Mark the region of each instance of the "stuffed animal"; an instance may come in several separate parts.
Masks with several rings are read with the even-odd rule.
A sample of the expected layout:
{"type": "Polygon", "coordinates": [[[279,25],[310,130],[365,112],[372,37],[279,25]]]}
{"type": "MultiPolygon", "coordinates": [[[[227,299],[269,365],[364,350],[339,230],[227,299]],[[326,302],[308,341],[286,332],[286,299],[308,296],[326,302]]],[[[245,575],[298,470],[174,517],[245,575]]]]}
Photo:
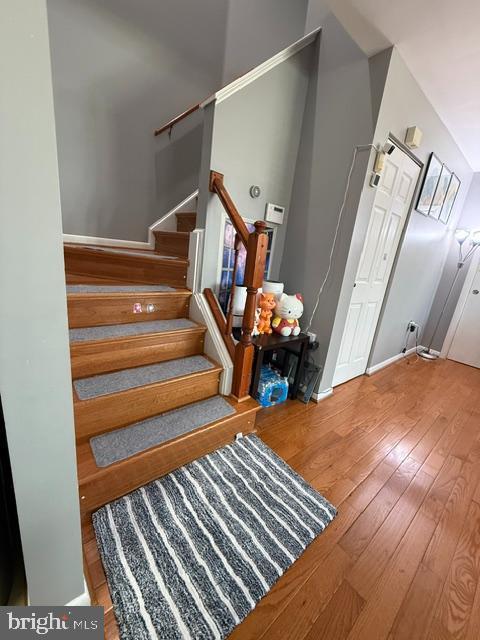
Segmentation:
{"type": "Polygon", "coordinates": [[[300,294],[290,295],[283,293],[276,304],[275,315],[272,325],[274,331],[282,335],[287,337],[291,335],[296,336],[300,333],[300,328],[298,320],[303,314],[303,299],[300,294]]]}
{"type": "Polygon", "coordinates": [[[262,293],[260,297],[259,305],[260,309],[260,316],[259,321],[257,327],[260,334],[266,333],[271,335],[272,331],[271,324],[272,311],[275,307],[276,303],[275,296],[273,293],[262,293]]]}

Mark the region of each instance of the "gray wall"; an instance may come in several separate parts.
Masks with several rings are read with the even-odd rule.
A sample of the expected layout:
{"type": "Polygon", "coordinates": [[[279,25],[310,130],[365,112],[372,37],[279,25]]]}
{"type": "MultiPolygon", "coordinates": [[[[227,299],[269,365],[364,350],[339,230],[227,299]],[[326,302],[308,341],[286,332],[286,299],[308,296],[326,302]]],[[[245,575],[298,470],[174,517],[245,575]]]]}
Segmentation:
{"type": "MultiPolygon", "coordinates": [[[[390,132],[403,141],[407,127],[416,124],[424,133],[421,147],[414,153],[424,164],[432,151],[456,173],[462,182],[462,187],[457,198],[448,227],[437,221],[413,211],[407,226],[380,320],[369,364],[375,365],[401,352],[404,345],[407,323],[411,320],[417,321],[425,329],[452,238],[452,233],[456,226],[473,172],[447,129],[409,71],[397,50],[393,50],[375,134],[375,143],[383,143],[390,132]]],[[[365,207],[359,211],[359,216],[368,217],[369,209],[365,207]]],[[[423,344],[428,337],[428,331],[421,338],[423,344]]]]}
{"type": "Polygon", "coordinates": [[[211,139],[205,138],[205,145],[209,150],[204,157],[199,205],[198,225],[206,226],[202,287],[215,287],[218,283],[218,271],[221,258],[220,246],[223,232],[224,214],[218,199],[208,194],[208,173],[211,168],[224,174],[226,185],[241,215],[250,220],[264,219],[266,202],[271,202],[286,206],[285,222],[277,229],[270,276],[275,279],[278,275],[290,207],[290,200],[307,90],[311,68],[314,45],[310,45],[219,104],[210,106],[207,118],[211,139]],[[249,190],[251,185],[259,185],[262,191],[261,196],[255,200],[250,197],[249,190]]]}
{"type": "Polygon", "coordinates": [[[30,601],[34,605],[62,605],[81,594],[84,588],[81,550],[66,302],[62,245],[60,204],[47,21],[45,2],[37,0],[19,0],[3,5],[0,26],[0,71],[2,79],[2,99],[0,103],[0,225],[0,289],[3,295],[0,310],[0,391],[4,413],[30,601]]]}
{"type": "MultiPolygon", "coordinates": [[[[369,69],[368,60],[337,20],[320,2],[310,2],[306,32],[321,24],[320,45],[317,51],[315,81],[310,84],[294,183],[291,208],[280,275],[288,293],[299,292],[304,294],[305,312],[300,325],[305,329],[314,306],[317,293],[327,269],[335,229],[354,146],[371,143],[373,132],[369,69]]],[[[334,331],[335,316],[339,306],[343,277],[346,268],[360,194],[364,183],[366,167],[370,154],[366,151],[359,154],[354,171],[334,259],[332,273],[323,293],[320,305],[311,327],[320,342],[320,350],[314,354],[317,362],[326,365],[324,378],[328,379],[321,389],[330,386],[333,373],[326,352],[338,352],[342,331],[334,331]]]]}
{"type": "Polygon", "coordinates": [[[192,116],[174,129],[170,140],[167,133],[153,139],[152,131],[244,72],[260,63],[303,35],[307,0],[206,0],[198,4],[185,0],[135,0],[48,0],[64,233],[145,241],[148,226],[198,187],[203,114],[192,116]]]}
{"type": "Polygon", "coordinates": [[[229,0],[228,14],[223,72],[223,82],[227,83],[255,67],[303,36],[307,9],[308,0],[229,0]]]}
{"type": "MultiPolygon", "coordinates": [[[[424,334],[424,344],[428,345],[433,336],[436,324],[440,317],[441,312],[457,270],[456,266],[458,261],[458,243],[452,238],[451,245],[434,300],[424,334]]],[[[471,230],[480,229],[480,173],[474,173],[457,226],[471,230]]],[[[432,344],[433,349],[441,351],[446,334],[468,271],[468,265],[464,266],[458,277],[442,319],[435,334],[432,344]]],[[[467,187],[462,184],[461,190],[467,193],[467,187]]],[[[464,252],[469,248],[465,245],[464,252]]]]}
{"type": "Polygon", "coordinates": [[[175,129],[171,141],[167,133],[156,139],[152,131],[217,89],[221,85],[228,4],[225,0],[207,0],[198,4],[185,0],[135,0],[48,0],[64,231],[68,233],[145,241],[148,226],[197,187],[200,154],[201,120],[197,116],[175,129]]]}

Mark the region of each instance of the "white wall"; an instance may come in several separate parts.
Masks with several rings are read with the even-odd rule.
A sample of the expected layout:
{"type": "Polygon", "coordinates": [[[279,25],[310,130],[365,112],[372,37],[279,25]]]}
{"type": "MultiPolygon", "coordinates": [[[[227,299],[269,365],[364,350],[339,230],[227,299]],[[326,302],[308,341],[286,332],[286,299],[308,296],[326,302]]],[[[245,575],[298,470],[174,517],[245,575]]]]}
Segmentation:
{"type": "Polygon", "coordinates": [[[277,278],[278,274],[288,220],[292,187],[314,45],[311,44],[219,104],[208,106],[206,117],[205,152],[203,160],[197,225],[205,227],[205,255],[202,276],[202,287],[215,287],[218,283],[218,271],[222,257],[221,248],[225,215],[217,197],[208,194],[208,176],[210,168],[225,174],[225,184],[242,216],[252,221],[264,219],[266,203],[270,202],[286,206],[285,222],[277,229],[270,277],[277,278]],[[251,185],[258,185],[261,189],[261,196],[255,200],[250,197],[249,190],[251,185]]]}
{"type": "MultiPolygon", "coordinates": [[[[421,147],[413,152],[425,164],[432,151],[459,176],[462,186],[456,201],[448,227],[438,221],[413,211],[407,226],[387,295],[370,360],[370,366],[377,364],[401,352],[404,345],[406,328],[409,321],[414,320],[425,328],[449,250],[453,231],[456,227],[473,173],[469,165],[444,124],[404,63],[398,51],[393,49],[374,141],[381,144],[390,132],[403,141],[407,127],[416,124],[424,133],[421,147]]],[[[367,208],[358,213],[362,216],[367,216],[367,208]]]]}
{"type": "MultiPolygon", "coordinates": [[[[458,243],[452,238],[451,245],[434,300],[424,334],[424,344],[428,345],[433,336],[432,348],[441,351],[443,343],[468,271],[468,266],[465,266],[459,274],[442,319],[434,336],[433,335],[434,330],[457,270],[456,266],[458,261],[458,243]]],[[[480,173],[475,173],[467,193],[461,215],[456,226],[470,230],[480,229],[480,173]]],[[[468,248],[464,247],[464,254],[468,248]]]]}
{"type": "Polygon", "coordinates": [[[59,189],[46,9],[44,0],[17,0],[3,5],[0,26],[0,74],[2,78],[2,98],[0,102],[0,290],[2,294],[0,309],[0,391],[3,407],[30,601],[32,605],[63,605],[84,592],[75,455],[73,415],[59,189]]]}

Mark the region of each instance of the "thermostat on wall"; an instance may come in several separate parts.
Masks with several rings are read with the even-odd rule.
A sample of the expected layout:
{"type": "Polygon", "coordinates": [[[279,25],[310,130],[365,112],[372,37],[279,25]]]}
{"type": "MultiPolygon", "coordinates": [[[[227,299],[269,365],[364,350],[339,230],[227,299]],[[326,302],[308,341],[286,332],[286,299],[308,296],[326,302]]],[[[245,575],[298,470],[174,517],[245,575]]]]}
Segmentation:
{"type": "Polygon", "coordinates": [[[285,207],[271,203],[267,203],[266,208],[265,220],[279,225],[283,224],[283,220],[285,211],[285,207]]]}

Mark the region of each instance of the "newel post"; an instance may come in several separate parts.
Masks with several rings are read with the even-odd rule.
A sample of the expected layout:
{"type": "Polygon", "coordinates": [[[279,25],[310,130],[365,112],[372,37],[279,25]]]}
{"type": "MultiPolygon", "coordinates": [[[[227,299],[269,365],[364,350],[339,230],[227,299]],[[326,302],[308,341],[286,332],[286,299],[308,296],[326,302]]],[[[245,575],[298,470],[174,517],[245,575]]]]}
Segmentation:
{"type": "Polygon", "coordinates": [[[264,276],[268,238],[265,232],[266,226],[264,221],[256,221],[255,230],[248,237],[244,284],[247,289],[246,303],[243,317],[241,338],[235,349],[234,370],[232,388],[232,394],[239,399],[248,398],[253,365],[254,349],[252,342],[252,332],[254,327],[256,306],[256,298],[258,290],[262,285],[264,276]]]}

